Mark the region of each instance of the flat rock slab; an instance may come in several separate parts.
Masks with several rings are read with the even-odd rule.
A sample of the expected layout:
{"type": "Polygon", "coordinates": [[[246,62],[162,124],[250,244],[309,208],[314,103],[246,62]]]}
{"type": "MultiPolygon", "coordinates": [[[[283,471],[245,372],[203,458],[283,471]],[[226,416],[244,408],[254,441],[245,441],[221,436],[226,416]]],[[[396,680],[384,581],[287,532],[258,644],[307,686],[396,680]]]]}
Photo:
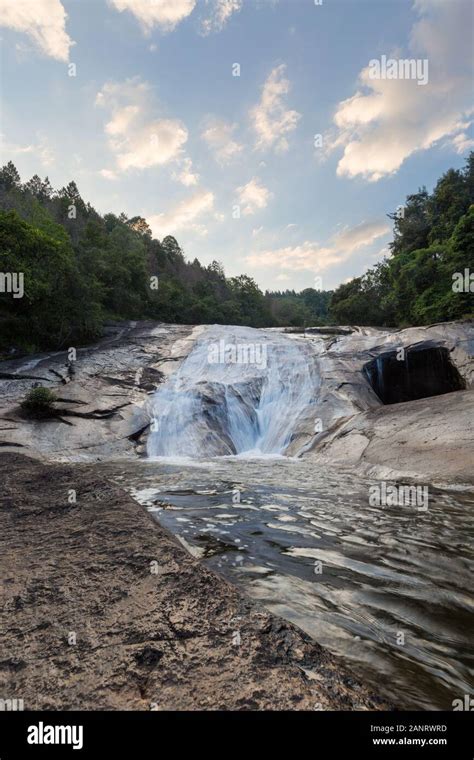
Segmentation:
{"type": "Polygon", "coordinates": [[[23,453],[60,461],[85,461],[135,456],[141,432],[145,430],[150,420],[148,406],[151,395],[170,372],[178,367],[180,361],[189,351],[201,329],[183,325],[164,325],[154,322],[126,322],[111,324],[105,337],[92,347],[78,349],[73,375],[69,378],[66,366],[67,351],[0,362],[0,447],[21,448],[23,453]],[[55,417],[39,421],[25,418],[20,412],[19,404],[36,383],[50,388],[58,398],[55,417]]]}
{"type": "Polygon", "coordinates": [[[85,465],[45,464],[15,453],[3,452],[0,456],[0,475],[3,485],[0,497],[2,599],[1,619],[0,692],[2,698],[22,698],[26,709],[138,709],[142,710],[247,709],[384,709],[388,705],[361,685],[338,660],[294,626],[268,613],[198,562],[122,490],[103,479],[85,465]]]}
{"type": "Polygon", "coordinates": [[[314,461],[335,466],[352,466],[360,473],[379,478],[411,478],[425,482],[454,483],[474,485],[474,439],[472,425],[474,414],[474,393],[469,390],[380,407],[351,417],[326,437],[318,447],[308,454],[314,461]]]}

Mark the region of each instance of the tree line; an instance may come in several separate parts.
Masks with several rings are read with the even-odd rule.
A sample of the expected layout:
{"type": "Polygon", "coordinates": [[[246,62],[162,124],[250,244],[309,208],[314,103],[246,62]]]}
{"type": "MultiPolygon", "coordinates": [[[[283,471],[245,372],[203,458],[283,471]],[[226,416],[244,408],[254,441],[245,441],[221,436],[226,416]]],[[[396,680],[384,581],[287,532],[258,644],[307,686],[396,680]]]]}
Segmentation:
{"type": "Polygon", "coordinates": [[[0,169],[0,273],[23,273],[25,294],[20,298],[0,287],[0,351],[4,357],[13,351],[32,352],[85,344],[99,337],[106,320],[149,319],[172,323],[203,324],[217,323],[263,327],[351,324],[402,327],[461,318],[473,314],[473,295],[469,287],[454,288],[453,276],[474,273],[474,152],[461,170],[452,169],[442,176],[430,195],[424,187],[408,197],[403,207],[388,215],[394,222],[394,236],[388,258],[331,292],[308,288],[298,293],[293,290],[263,292],[248,274],[228,278],[218,260],[204,267],[197,259],[188,262],[176,239],[169,235],[160,241],[154,238],[144,217],[99,213],[82,198],[75,181],[55,192],[48,179],[36,175],[23,184],[12,161],[0,169]]]}
{"type": "Polygon", "coordinates": [[[89,202],[83,201],[75,181],[55,192],[47,178],[43,179],[36,175],[23,184],[14,163],[10,162],[0,170],[0,273],[22,272],[24,277],[24,297],[16,298],[10,293],[0,292],[0,350],[4,354],[16,350],[31,352],[84,344],[98,338],[106,320],[149,319],[172,323],[203,324],[219,323],[259,327],[312,324],[324,324],[327,320],[330,294],[309,288],[299,293],[292,291],[263,293],[253,279],[247,275],[226,277],[222,264],[216,261],[204,267],[197,259],[187,261],[176,239],[170,235],[160,241],[154,238],[145,219],[139,216],[128,218],[125,213],[100,215],[89,202]]]}
{"type": "Polygon", "coordinates": [[[394,237],[389,246],[390,254],[385,260],[371,268],[362,276],[338,287],[331,298],[330,317],[335,323],[399,327],[422,325],[474,316],[474,152],[471,152],[464,168],[460,170],[450,169],[440,178],[431,194],[423,187],[416,193],[408,196],[405,205],[387,216],[394,221],[394,237]]]}

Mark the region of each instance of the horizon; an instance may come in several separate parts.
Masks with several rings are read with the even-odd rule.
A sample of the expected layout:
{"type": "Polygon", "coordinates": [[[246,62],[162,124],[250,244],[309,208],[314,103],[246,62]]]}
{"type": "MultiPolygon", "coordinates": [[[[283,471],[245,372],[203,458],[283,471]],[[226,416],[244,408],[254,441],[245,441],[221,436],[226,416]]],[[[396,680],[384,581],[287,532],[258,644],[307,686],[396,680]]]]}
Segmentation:
{"type": "Polygon", "coordinates": [[[188,260],[198,259],[203,265],[220,260],[228,277],[246,272],[265,290],[331,289],[361,274],[387,254],[393,226],[387,217],[423,184],[430,191],[447,168],[460,168],[473,145],[470,94],[472,71],[469,63],[471,4],[461,0],[446,6],[435,0],[404,0],[375,3],[280,1],[175,0],[171,5],[135,0],[90,0],[86,9],[76,0],[25,0],[9,6],[1,0],[2,19],[3,79],[2,157],[15,163],[24,181],[34,175],[47,176],[57,189],[74,179],[82,195],[100,212],[144,216],[158,240],[170,234],[177,238],[188,260]],[[371,77],[371,62],[380,61],[386,67],[390,58],[429,61],[423,77],[410,79],[371,77]],[[20,11],[34,6],[37,23],[20,11]],[[343,29],[351,29],[350,46],[343,29]]]}

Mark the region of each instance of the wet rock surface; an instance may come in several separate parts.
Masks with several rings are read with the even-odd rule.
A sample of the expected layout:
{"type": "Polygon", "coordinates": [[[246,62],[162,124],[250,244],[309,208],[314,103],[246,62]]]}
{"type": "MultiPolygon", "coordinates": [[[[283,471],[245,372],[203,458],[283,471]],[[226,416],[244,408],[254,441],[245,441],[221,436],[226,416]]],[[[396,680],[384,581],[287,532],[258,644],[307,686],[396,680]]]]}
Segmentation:
{"type": "MultiPolygon", "coordinates": [[[[474,398],[472,392],[474,377],[474,323],[467,322],[443,324],[397,331],[385,331],[361,327],[348,336],[325,340],[324,348],[320,346],[321,390],[315,409],[322,422],[322,432],[311,439],[305,454],[317,463],[351,466],[360,474],[368,474],[374,477],[409,477],[425,481],[436,477],[442,482],[473,483],[472,466],[474,450],[474,438],[469,421],[472,417],[474,398]],[[425,392],[436,394],[443,383],[445,395],[435,395],[385,406],[370,384],[365,367],[388,355],[392,357],[399,353],[402,377],[409,374],[410,357],[416,354],[426,359],[426,372],[423,374],[423,361],[418,361],[414,383],[424,387],[425,392]],[[431,360],[433,352],[445,356],[449,364],[446,371],[437,370],[431,360]],[[448,379],[452,380],[453,392],[448,392],[448,379]]],[[[388,396],[397,391],[387,386],[385,390],[388,396]]]]}
{"type": "Polygon", "coordinates": [[[263,610],[191,556],[123,491],[83,465],[45,464],[19,455],[4,452],[0,457],[1,493],[2,581],[0,688],[3,697],[24,699],[25,709],[245,709],[379,709],[387,706],[363,686],[343,667],[342,663],[291,624],[263,610]],[[69,500],[71,489],[76,490],[76,502],[69,500]]]}
{"type": "MultiPolygon", "coordinates": [[[[148,460],[130,463],[105,463],[96,465],[107,477],[122,486],[207,567],[220,573],[269,610],[292,622],[348,665],[365,685],[392,700],[401,709],[450,710],[454,699],[470,690],[472,656],[469,636],[472,605],[470,570],[473,561],[474,489],[463,485],[437,487],[430,481],[415,487],[416,501],[374,505],[370,495],[394,486],[356,473],[341,462],[315,465],[311,458],[230,458],[176,463],[148,460]]],[[[406,492],[408,481],[401,479],[396,484],[406,492]]]]}
{"type": "Polygon", "coordinates": [[[141,438],[146,432],[150,420],[147,408],[150,396],[189,351],[192,344],[191,336],[200,329],[187,326],[172,326],[149,322],[127,322],[109,325],[108,333],[94,346],[77,349],[77,359],[72,364],[73,372],[68,372],[66,351],[0,363],[0,447],[25,448],[29,454],[62,461],[107,459],[113,457],[133,457],[140,450],[141,438]],[[37,421],[25,419],[19,407],[26,394],[35,384],[51,388],[59,398],[55,406],[55,416],[48,420],[37,421]]]}
{"type": "Polygon", "coordinates": [[[436,397],[385,406],[359,414],[345,420],[325,436],[314,450],[308,454],[315,464],[352,467],[360,474],[382,479],[410,478],[423,482],[474,484],[474,438],[472,430],[472,421],[474,417],[474,394],[470,391],[461,391],[436,397]]]}
{"type": "MultiPolygon", "coordinates": [[[[305,371],[312,373],[314,390],[301,405],[292,389],[282,392],[280,401],[269,404],[263,416],[274,425],[277,407],[284,406],[282,430],[289,428],[286,456],[309,456],[317,461],[344,461],[362,473],[384,476],[388,468],[401,475],[420,478],[443,470],[444,450],[452,451],[445,472],[448,481],[466,478],[468,458],[472,456],[472,437],[465,431],[474,380],[474,323],[458,322],[401,330],[381,330],[361,327],[309,328],[305,334],[289,331],[283,339],[280,330],[253,330],[249,328],[221,327],[219,335],[230,340],[268,344],[269,370],[276,388],[306,382],[305,371]],[[393,412],[386,409],[370,382],[365,368],[388,355],[394,357],[402,348],[409,362],[414,353],[427,356],[426,379],[423,375],[423,362],[418,362],[416,383],[436,390],[436,382],[427,377],[435,371],[428,355],[433,352],[446,355],[458,383],[467,390],[398,404],[393,412]],[[277,383],[271,362],[273,349],[280,368],[277,383]],[[392,441],[392,432],[406,428],[408,432],[397,437],[392,441]],[[466,455],[456,456],[456,449],[466,445],[466,455]],[[298,369],[295,357],[304,359],[298,369]],[[431,432],[423,438],[427,426],[431,432]]],[[[170,454],[166,447],[154,446],[150,426],[157,408],[154,395],[157,389],[170,389],[163,396],[163,411],[172,432],[167,438],[181,441],[180,454],[232,455],[253,444],[252,427],[262,412],[257,408],[262,394],[262,371],[248,366],[236,367],[235,381],[210,382],[201,365],[199,373],[190,372],[188,385],[176,395],[173,382],[202,337],[207,341],[217,326],[181,326],[146,322],[111,324],[107,335],[97,345],[78,350],[73,376],[68,376],[65,352],[0,363],[0,448],[57,461],[96,461],[145,456],[147,444],[149,453],[170,454]],[[48,386],[60,397],[55,418],[44,421],[24,420],[18,405],[35,383],[48,386]],[[247,421],[246,445],[237,440],[229,422],[232,417],[247,421]],[[180,437],[173,432],[177,419],[182,427],[180,437]]],[[[208,371],[216,374],[216,367],[206,365],[208,371]]]]}
{"type": "MultiPolygon", "coordinates": [[[[2,556],[5,599],[0,681],[6,697],[24,698],[26,708],[143,709],[346,709],[379,707],[379,701],[347,675],[342,663],[293,626],[256,606],[203,564],[236,554],[223,538],[196,540],[194,558],[106,477],[107,464],[135,470],[146,453],[154,394],[182,365],[207,327],[132,323],[111,325],[107,335],[95,346],[79,350],[72,374],[68,369],[66,352],[0,362],[0,473],[5,484],[1,494],[2,556]],[[24,418],[19,403],[36,383],[52,389],[58,397],[58,417],[39,421],[24,418]],[[77,490],[77,503],[68,501],[69,489],[77,490]],[[77,644],[68,644],[69,633],[76,633],[77,644]],[[157,574],[150,572],[150,562],[157,562],[157,574]]],[[[313,490],[322,464],[336,480],[329,501],[332,522],[347,498],[341,471],[384,480],[408,478],[428,483],[472,484],[473,436],[474,324],[450,323],[400,331],[348,327],[288,333],[288,340],[297,342],[317,380],[298,417],[291,413],[291,395],[286,410],[290,429],[285,455],[302,456],[305,480],[313,490]],[[448,353],[467,390],[384,406],[364,373],[364,366],[389,352],[430,346],[448,353]]],[[[246,420],[254,421],[263,380],[243,382],[242,372],[230,390],[204,380],[199,389],[203,402],[202,447],[213,443],[213,455],[235,453],[232,437],[223,425],[222,406],[235,398],[246,420]]],[[[283,386],[296,374],[284,357],[296,354],[281,352],[283,386]]],[[[234,459],[229,465],[229,488],[240,482],[234,459]]],[[[276,612],[283,591],[277,586],[268,595],[276,612]]],[[[279,330],[254,331],[254,340],[269,339],[279,330]]],[[[304,604],[304,614],[314,619],[319,614],[304,604]]],[[[159,489],[164,472],[158,471],[153,487],[159,489]]],[[[274,484],[277,499],[287,479],[274,484]]],[[[310,536],[305,552],[313,552],[315,538],[310,536]]],[[[192,470],[188,487],[195,488],[196,470],[192,470]]],[[[170,509],[165,498],[160,503],[166,515],[170,509]]],[[[202,455],[201,446],[193,447],[192,456],[202,455]]],[[[256,464],[256,480],[263,476],[256,464]]]]}

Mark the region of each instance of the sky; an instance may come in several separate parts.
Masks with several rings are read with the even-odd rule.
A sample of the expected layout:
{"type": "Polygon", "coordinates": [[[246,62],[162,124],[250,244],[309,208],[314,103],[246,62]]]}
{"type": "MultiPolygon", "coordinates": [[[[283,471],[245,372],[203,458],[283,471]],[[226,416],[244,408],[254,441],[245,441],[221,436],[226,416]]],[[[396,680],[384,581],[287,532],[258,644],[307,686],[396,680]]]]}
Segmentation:
{"type": "Polygon", "coordinates": [[[0,0],[1,74],[1,162],[14,161],[24,182],[36,173],[59,188],[74,178],[83,197],[100,212],[144,216],[158,239],[174,234],[189,260],[221,261],[228,276],[249,273],[263,289],[330,289],[360,274],[387,255],[393,225],[387,215],[403,205],[406,196],[424,185],[430,190],[446,169],[462,167],[473,141],[473,4],[468,0],[0,0]],[[399,61],[414,61],[414,67],[401,68],[399,61]]]}

